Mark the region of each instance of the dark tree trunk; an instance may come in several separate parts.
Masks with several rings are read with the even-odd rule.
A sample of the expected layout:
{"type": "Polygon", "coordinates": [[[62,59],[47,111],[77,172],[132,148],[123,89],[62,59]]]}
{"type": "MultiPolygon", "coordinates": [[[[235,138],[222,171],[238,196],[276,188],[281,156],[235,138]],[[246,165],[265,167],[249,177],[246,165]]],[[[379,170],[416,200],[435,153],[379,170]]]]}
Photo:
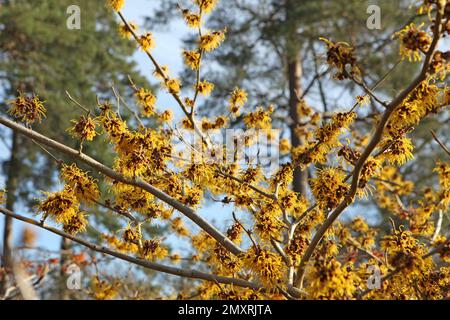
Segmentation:
{"type": "MultiPolygon", "coordinates": [[[[16,196],[18,184],[18,177],[20,168],[19,153],[19,136],[16,132],[12,132],[12,147],[9,161],[7,163],[7,175],[6,188],[7,192],[6,197],[6,209],[13,211],[16,200],[16,196]]],[[[12,268],[12,256],[13,234],[13,221],[12,217],[4,216],[3,248],[2,260],[2,264],[6,272],[5,276],[1,282],[0,287],[0,293],[4,294],[8,282],[6,277],[12,268]]]]}
{"type": "Polygon", "coordinates": [[[59,299],[62,300],[69,300],[70,298],[70,294],[67,287],[66,282],[66,280],[67,276],[66,271],[68,260],[68,254],[71,247],[71,242],[69,239],[63,238],[61,239],[60,252],[60,278],[59,295],[59,299]]]}
{"type": "MultiPolygon", "coordinates": [[[[288,69],[289,91],[289,114],[292,121],[289,128],[290,129],[291,143],[292,147],[296,147],[304,144],[304,141],[296,135],[295,130],[300,121],[297,109],[299,102],[298,96],[302,94],[301,82],[302,74],[302,68],[299,53],[297,57],[288,61],[288,69]]],[[[307,172],[296,168],[294,171],[293,187],[294,191],[298,192],[306,196],[306,194],[308,183],[307,178],[308,180],[307,172]]]]}
{"type": "MultiPolygon", "coordinates": [[[[296,13],[298,2],[291,0],[286,0],[285,4],[286,12],[286,24],[289,28],[286,34],[286,44],[285,42],[286,58],[287,71],[289,90],[289,115],[291,119],[290,129],[291,143],[292,147],[302,146],[305,142],[296,135],[295,130],[297,126],[301,121],[298,114],[297,109],[299,102],[299,96],[301,96],[303,91],[302,88],[301,81],[303,74],[301,55],[301,48],[300,41],[297,35],[298,17],[296,13]]],[[[308,176],[306,171],[302,171],[298,168],[294,169],[293,190],[306,196],[306,194],[308,187],[308,176]]]]}

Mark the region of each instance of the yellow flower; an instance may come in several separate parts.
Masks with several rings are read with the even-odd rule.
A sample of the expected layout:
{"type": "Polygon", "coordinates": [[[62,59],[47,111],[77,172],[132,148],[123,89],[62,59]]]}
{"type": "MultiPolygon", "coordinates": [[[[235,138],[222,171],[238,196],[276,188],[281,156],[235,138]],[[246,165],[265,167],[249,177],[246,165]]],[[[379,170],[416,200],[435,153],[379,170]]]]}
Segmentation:
{"type": "Polygon", "coordinates": [[[342,266],[342,264],[334,258],[328,260],[324,258],[319,258],[315,263],[312,269],[311,276],[311,283],[309,289],[312,295],[311,298],[316,299],[352,299],[356,291],[361,280],[357,274],[351,269],[351,265],[347,266],[342,266]]]}
{"type": "Polygon", "coordinates": [[[229,102],[230,111],[234,114],[237,115],[240,109],[247,101],[247,92],[244,90],[237,87],[236,87],[232,93],[229,102]]]}
{"type": "Polygon", "coordinates": [[[115,10],[116,11],[120,11],[123,7],[125,3],[125,0],[108,0],[109,4],[109,6],[115,10]]]}
{"type": "Polygon", "coordinates": [[[281,284],[283,275],[283,264],[280,256],[273,253],[267,250],[262,249],[258,248],[252,247],[243,257],[245,267],[254,272],[263,284],[269,288],[273,289],[279,284],[281,284]]]}
{"type": "Polygon", "coordinates": [[[114,248],[118,251],[122,253],[131,253],[135,254],[138,253],[138,246],[137,244],[120,241],[117,237],[103,234],[102,236],[110,246],[114,248]]]}
{"type": "Polygon", "coordinates": [[[72,216],[66,221],[64,222],[63,226],[63,230],[67,233],[72,234],[70,235],[75,235],[81,232],[84,232],[88,223],[84,213],[82,212],[78,212],[72,216]]]}
{"type": "Polygon", "coordinates": [[[180,80],[176,78],[172,78],[165,81],[165,86],[169,93],[174,94],[179,94],[181,89],[181,82],[180,80]]]}
{"type": "Polygon", "coordinates": [[[187,66],[188,66],[193,70],[198,70],[200,63],[200,53],[197,51],[190,51],[184,50],[183,53],[184,60],[187,66]]]}
{"type": "Polygon", "coordinates": [[[281,214],[280,208],[275,204],[270,203],[262,208],[260,211],[255,214],[255,225],[254,229],[261,238],[265,240],[269,240],[272,238],[279,238],[280,234],[283,224],[280,218],[281,214]]]}
{"type": "Polygon", "coordinates": [[[22,92],[19,92],[19,96],[14,100],[10,102],[11,108],[8,112],[13,116],[17,118],[21,121],[27,124],[32,124],[36,121],[41,122],[45,114],[46,110],[44,106],[44,101],[41,101],[38,96],[29,97],[25,96],[22,92]]]}
{"type": "Polygon", "coordinates": [[[448,163],[442,162],[438,162],[435,169],[433,171],[438,173],[439,178],[440,194],[440,202],[444,211],[446,208],[450,203],[450,166],[448,163]]]}
{"type": "Polygon", "coordinates": [[[93,285],[93,294],[95,299],[98,300],[110,300],[117,296],[120,283],[118,282],[111,284],[105,281],[101,281],[96,275],[93,280],[92,287],[93,285]]]}
{"type": "Polygon", "coordinates": [[[183,222],[181,218],[180,217],[176,217],[178,218],[173,219],[171,223],[171,227],[178,235],[183,236],[188,236],[189,234],[189,232],[187,228],[185,227],[183,222]]]}
{"type": "Polygon", "coordinates": [[[417,27],[412,23],[394,35],[400,38],[400,54],[402,57],[402,59],[406,58],[410,61],[420,61],[421,57],[420,52],[424,53],[428,50],[430,46],[432,41],[432,37],[426,32],[422,30],[423,24],[417,27]]]}
{"type": "Polygon", "coordinates": [[[368,105],[370,102],[370,97],[369,95],[365,95],[361,96],[359,94],[356,98],[357,103],[361,106],[366,105],[368,105]]]}
{"type": "Polygon", "coordinates": [[[149,193],[139,188],[121,183],[117,182],[113,184],[112,190],[115,196],[115,201],[117,205],[121,208],[125,210],[132,209],[140,213],[145,214],[151,206],[152,201],[154,197],[149,193]]]}
{"type": "Polygon", "coordinates": [[[405,274],[416,275],[420,275],[427,267],[430,263],[426,259],[422,259],[422,256],[426,254],[427,251],[424,245],[420,243],[418,239],[416,239],[410,231],[404,230],[403,226],[400,226],[398,230],[394,230],[392,235],[386,236],[381,239],[381,248],[385,251],[391,266],[402,270],[405,274]]]}
{"type": "Polygon", "coordinates": [[[6,192],[5,190],[0,189],[0,205],[1,205],[5,202],[5,198],[6,192]]]}
{"type": "Polygon", "coordinates": [[[42,220],[44,220],[48,216],[52,217],[56,222],[66,224],[77,214],[79,203],[76,197],[74,190],[70,185],[66,185],[62,191],[58,192],[50,193],[45,193],[48,195],[47,199],[41,202],[38,206],[39,211],[44,213],[42,220]]]}
{"type": "Polygon", "coordinates": [[[80,201],[84,201],[88,203],[98,200],[100,196],[100,192],[96,181],[85,172],[84,172],[75,165],[77,164],[73,164],[69,166],[65,165],[64,164],[61,170],[61,177],[68,185],[72,187],[74,191],[76,196],[80,201]]]}
{"type": "Polygon", "coordinates": [[[222,128],[226,126],[228,121],[228,118],[222,115],[217,117],[212,125],[212,129],[218,129],[222,128]]]}
{"type": "Polygon", "coordinates": [[[354,49],[348,44],[344,42],[340,42],[334,43],[324,38],[319,38],[327,44],[328,49],[327,54],[327,62],[330,66],[335,68],[338,72],[334,75],[336,79],[341,80],[360,75],[360,71],[356,64],[356,59],[354,55],[354,49]]]}
{"type": "MultiPolygon", "coordinates": [[[[104,109],[98,118],[97,118],[102,125],[104,132],[108,133],[111,142],[115,143],[119,143],[125,134],[129,133],[128,128],[126,124],[117,114],[113,112],[109,109],[104,109]]],[[[104,108],[109,108],[109,106],[105,104],[104,108]]]]}
{"type": "Polygon", "coordinates": [[[137,228],[132,228],[131,226],[127,226],[123,233],[123,235],[122,237],[124,242],[138,244],[142,236],[140,232],[137,228]]]}
{"type": "Polygon", "coordinates": [[[420,121],[430,113],[435,113],[438,111],[437,107],[440,103],[438,99],[440,90],[436,85],[428,83],[430,81],[425,80],[412,92],[408,96],[395,110],[386,126],[386,130],[391,136],[396,137],[405,133],[408,129],[408,127],[417,125],[420,121]]]}
{"type": "Polygon", "coordinates": [[[221,31],[216,31],[208,33],[204,35],[200,38],[200,48],[206,51],[212,51],[218,47],[225,39],[225,30],[221,31]]]}
{"type": "Polygon", "coordinates": [[[282,187],[280,188],[285,188],[292,182],[293,178],[293,171],[294,169],[291,163],[286,163],[281,166],[281,167],[274,175],[271,182],[271,186],[274,190],[276,186],[282,187]]]}
{"type": "Polygon", "coordinates": [[[119,34],[123,37],[127,39],[128,39],[132,37],[132,32],[130,31],[136,32],[137,30],[137,26],[134,22],[130,22],[128,23],[129,27],[125,24],[121,24],[119,27],[119,34]],[[130,29],[131,27],[131,30],[130,29]]]}
{"type": "Polygon", "coordinates": [[[213,90],[215,85],[207,81],[201,81],[201,83],[200,81],[196,87],[196,90],[201,94],[205,96],[209,96],[213,90]]]}
{"type": "Polygon", "coordinates": [[[323,168],[325,169],[318,170],[316,178],[311,179],[311,189],[320,207],[324,208],[333,209],[342,201],[346,194],[349,188],[348,184],[344,182],[345,174],[340,170],[336,168],[323,168]]]}
{"type": "Polygon", "coordinates": [[[264,129],[270,129],[272,121],[271,117],[270,117],[274,110],[272,106],[270,106],[266,112],[262,107],[258,107],[256,111],[254,112],[249,113],[248,115],[244,116],[244,123],[246,124],[247,128],[264,129]]]}
{"type": "Polygon", "coordinates": [[[149,32],[144,35],[141,35],[139,39],[139,43],[144,51],[148,51],[154,48],[155,46],[155,42],[152,33],[149,32]]]}
{"type": "Polygon", "coordinates": [[[439,255],[442,260],[447,263],[450,263],[450,242],[446,237],[441,235],[436,238],[433,244],[434,247],[438,247],[443,246],[441,250],[439,250],[439,255]]]}
{"type": "Polygon", "coordinates": [[[284,155],[285,154],[289,153],[290,149],[291,149],[291,145],[289,140],[285,138],[282,138],[279,143],[279,147],[280,153],[284,155]]]}
{"type": "Polygon", "coordinates": [[[158,78],[164,80],[166,75],[170,74],[169,73],[169,67],[166,65],[160,67],[160,70],[156,69],[154,70],[153,75],[158,78]],[[162,71],[162,75],[161,73],[162,71]]]}
{"type": "Polygon", "coordinates": [[[217,3],[217,0],[195,0],[196,3],[202,11],[203,12],[207,13],[214,9],[217,3]]]}
{"type": "Polygon", "coordinates": [[[221,273],[232,274],[239,272],[242,267],[242,261],[238,258],[230,253],[226,248],[216,242],[213,248],[210,261],[215,265],[215,267],[219,269],[221,273]]]}
{"type": "Polygon", "coordinates": [[[356,117],[356,112],[348,112],[346,113],[337,113],[333,115],[331,122],[316,130],[314,141],[309,142],[304,146],[299,146],[293,149],[293,162],[298,165],[304,168],[311,163],[324,163],[326,160],[326,156],[330,150],[341,145],[338,139],[344,129],[346,129],[352,124],[356,117]]]}
{"type": "Polygon", "coordinates": [[[183,17],[188,26],[192,28],[196,28],[200,27],[201,22],[201,18],[199,14],[191,13],[189,10],[185,9],[181,11],[183,12],[182,13],[183,17]]]}
{"type": "Polygon", "coordinates": [[[156,96],[151,92],[145,88],[141,88],[136,94],[137,99],[139,104],[141,105],[143,109],[142,114],[147,117],[154,115],[155,111],[156,96]]]}
{"type": "Polygon", "coordinates": [[[130,177],[136,177],[140,176],[147,171],[150,165],[150,160],[145,150],[141,149],[136,150],[132,150],[121,157],[115,159],[114,168],[122,172],[125,176],[130,177]]]}
{"type": "Polygon", "coordinates": [[[391,164],[401,165],[414,158],[412,151],[414,147],[410,139],[405,137],[402,137],[397,139],[387,138],[383,140],[380,144],[380,149],[387,149],[382,153],[381,157],[387,160],[391,164]]]}
{"type": "Polygon", "coordinates": [[[286,192],[279,195],[279,199],[280,203],[285,210],[295,218],[297,218],[306,211],[309,205],[308,202],[305,197],[298,193],[288,190],[286,190],[286,192]]]}
{"type": "Polygon", "coordinates": [[[197,185],[205,185],[205,186],[213,184],[215,177],[215,169],[212,165],[193,163],[185,169],[184,173],[183,171],[183,176],[193,182],[197,185]]]}
{"type": "Polygon", "coordinates": [[[210,235],[203,231],[202,231],[196,235],[192,236],[191,239],[192,247],[196,249],[198,253],[203,253],[208,250],[214,246],[216,242],[210,235]]]}
{"type": "Polygon", "coordinates": [[[186,194],[182,197],[181,196],[180,201],[189,206],[194,207],[198,206],[200,203],[203,195],[202,188],[198,187],[186,187],[186,191],[185,189],[186,194]]]}
{"type": "Polygon", "coordinates": [[[227,234],[228,238],[237,244],[238,244],[241,242],[242,238],[243,228],[241,223],[240,222],[236,222],[227,230],[227,234]]]}
{"type": "Polygon", "coordinates": [[[161,120],[167,122],[172,120],[173,116],[173,111],[171,110],[166,110],[160,114],[159,117],[161,120]]]}
{"type": "Polygon", "coordinates": [[[73,127],[69,128],[68,130],[71,135],[75,138],[82,139],[80,140],[92,141],[97,134],[96,130],[95,132],[96,127],[96,123],[95,119],[94,119],[89,116],[81,116],[78,121],[74,120],[71,120],[71,123],[74,123],[73,127]]]}
{"type": "Polygon", "coordinates": [[[359,183],[358,187],[360,188],[364,188],[367,183],[372,177],[376,177],[378,174],[380,170],[382,165],[382,161],[380,159],[369,157],[371,158],[367,159],[363,166],[361,170],[359,183]]]}
{"type": "Polygon", "coordinates": [[[298,233],[296,233],[294,237],[290,243],[286,246],[285,251],[289,258],[293,261],[294,265],[299,265],[302,257],[305,251],[309,244],[309,240],[307,236],[302,235],[298,233]]]}

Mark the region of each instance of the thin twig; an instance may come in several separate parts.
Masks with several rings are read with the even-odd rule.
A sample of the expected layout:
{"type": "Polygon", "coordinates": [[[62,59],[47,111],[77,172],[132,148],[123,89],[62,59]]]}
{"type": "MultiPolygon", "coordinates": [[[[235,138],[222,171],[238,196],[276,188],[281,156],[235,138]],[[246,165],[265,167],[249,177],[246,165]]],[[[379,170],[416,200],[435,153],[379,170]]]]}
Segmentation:
{"type": "Polygon", "coordinates": [[[71,101],[77,106],[87,113],[88,113],[92,112],[86,108],[73,98],[68,91],[65,91],[65,92],[69,99],[71,101]]]}
{"type": "Polygon", "coordinates": [[[450,151],[445,145],[445,144],[440,141],[437,136],[433,130],[430,130],[431,133],[434,139],[446,153],[446,154],[450,156],[450,151]]]}

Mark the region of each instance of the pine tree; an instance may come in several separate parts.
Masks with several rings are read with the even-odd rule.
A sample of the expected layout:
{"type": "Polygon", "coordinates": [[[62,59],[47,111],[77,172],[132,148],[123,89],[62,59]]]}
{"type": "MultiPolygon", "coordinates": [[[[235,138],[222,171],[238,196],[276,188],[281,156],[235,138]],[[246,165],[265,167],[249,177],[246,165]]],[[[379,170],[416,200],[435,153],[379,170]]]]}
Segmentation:
{"type": "MultiPolygon", "coordinates": [[[[67,9],[73,2],[66,0],[49,0],[41,1],[19,0],[17,1],[0,1],[0,66],[2,101],[7,101],[14,98],[19,90],[28,95],[39,93],[40,98],[47,101],[45,105],[48,111],[45,125],[38,126],[38,130],[62,142],[78,148],[73,139],[68,138],[65,127],[60,124],[79,117],[80,111],[68,98],[65,92],[69,92],[79,103],[91,110],[96,107],[96,94],[102,99],[115,99],[111,88],[112,84],[126,101],[132,94],[128,81],[128,74],[138,83],[147,85],[146,80],[137,71],[135,62],[128,58],[136,48],[118,35],[116,18],[103,2],[85,0],[77,1],[80,11],[81,29],[69,29],[66,24],[70,15],[67,9]]],[[[55,160],[48,156],[43,156],[38,146],[13,133],[10,137],[11,147],[9,160],[4,163],[3,169],[8,190],[6,204],[11,211],[16,203],[17,194],[21,194],[21,205],[32,205],[40,190],[50,187],[54,184],[57,176],[55,160]]],[[[5,216],[2,266],[11,269],[12,220],[5,216]]],[[[107,162],[109,157],[105,144],[100,142],[86,146],[86,151],[107,162]]],[[[0,112],[5,112],[9,106],[3,105],[0,112]]],[[[9,136],[9,132],[0,132],[5,138],[9,136]]],[[[67,249],[68,244],[63,242],[62,249],[67,249]]],[[[110,224],[115,222],[105,220],[100,222],[110,224]]]]}

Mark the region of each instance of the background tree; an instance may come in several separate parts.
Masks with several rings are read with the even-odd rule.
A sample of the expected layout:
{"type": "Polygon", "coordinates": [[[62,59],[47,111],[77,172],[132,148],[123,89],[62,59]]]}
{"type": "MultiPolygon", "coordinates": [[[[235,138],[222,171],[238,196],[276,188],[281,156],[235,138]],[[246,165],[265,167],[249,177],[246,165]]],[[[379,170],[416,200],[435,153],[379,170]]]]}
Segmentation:
{"type": "MultiPolygon", "coordinates": [[[[103,99],[116,99],[112,91],[112,85],[127,101],[132,93],[128,84],[128,74],[139,84],[149,84],[137,70],[135,62],[128,58],[137,47],[122,38],[117,31],[118,27],[115,17],[102,2],[82,0],[77,2],[81,12],[81,29],[69,30],[66,25],[68,17],[67,8],[73,3],[69,1],[52,0],[38,1],[18,0],[18,1],[0,1],[0,63],[1,95],[3,103],[1,111],[4,112],[7,101],[17,97],[19,88],[26,96],[38,92],[48,111],[45,125],[38,127],[50,137],[57,138],[65,137],[64,142],[78,149],[77,142],[67,136],[67,127],[61,125],[79,114],[79,108],[67,98],[66,90],[80,103],[92,110],[96,104],[96,97],[103,99]]],[[[33,205],[41,190],[51,188],[56,182],[58,177],[57,164],[34,143],[2,129],[1,134],[10,147],[10,156],[3,166],[7,189],[6,204],[11,211],[17,203],[24,209],[33,205]]],[[[5,217],[3,237],[3,252],[2,265],[10,270],[10,260],[13,237],[11,218],[5,217]]],[[[86,145],[85,151],[95,154],[106,162],[111,161],[110,153],[100,140],[92,145],[86,145]]],[[[117,224],[112,217],[98,221],[101,224],[117,224]]],[[[62,240],[62,252],[69,250],[67,240],[62,240]]],[[[63,266],[65,261],[65,255],[61,256],[63,266]]],[[[127,117],[127,109],[123,115],[127,117]]]]}

